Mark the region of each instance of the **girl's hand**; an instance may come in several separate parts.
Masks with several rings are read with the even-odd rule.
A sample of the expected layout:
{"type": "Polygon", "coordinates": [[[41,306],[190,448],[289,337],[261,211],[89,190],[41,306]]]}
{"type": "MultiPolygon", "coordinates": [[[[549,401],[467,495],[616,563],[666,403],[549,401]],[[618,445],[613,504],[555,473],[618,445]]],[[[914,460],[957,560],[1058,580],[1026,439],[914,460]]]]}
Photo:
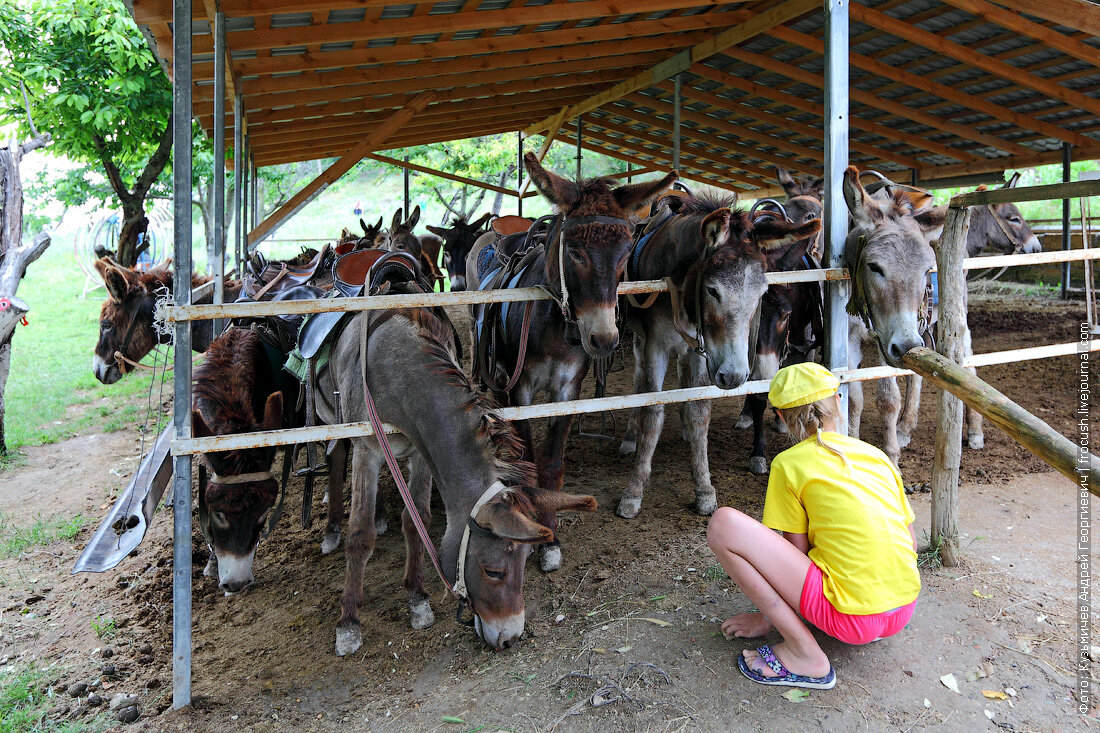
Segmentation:
{"type": "Polygon", "coordinates": [[[729,618],[722,624],[721,629],[727,639],[734,637],[739,638],[754,638],[764,636],[773,629],[773,625],[762,613],[756,612],[738,614],[729,618]]]}

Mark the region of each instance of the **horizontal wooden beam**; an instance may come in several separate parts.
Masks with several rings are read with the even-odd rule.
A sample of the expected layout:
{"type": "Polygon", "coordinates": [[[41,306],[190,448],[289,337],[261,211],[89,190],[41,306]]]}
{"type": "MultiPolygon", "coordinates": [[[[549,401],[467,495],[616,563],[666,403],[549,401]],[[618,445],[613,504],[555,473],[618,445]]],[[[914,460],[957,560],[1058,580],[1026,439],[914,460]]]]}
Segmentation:
{"type": "Polygon", "coordinates": [[[507,195],[514,196],[518,195],[516,190],[507,188],[468,177],[439,170],[413,163],[372,153],[365,156],[367,158],[401,168],[415,171],[447,180],[507,195]]]}
{"type": "Polygon", "coordinates": [[[1082,198],[1100,195],[1100,180],[1087,180],[1014,188],[1001,188],[970,192],[955,195],[948,204],[953,208],[962,208],[970,206],[979,205],[1082,198]]]}
{"type": "MultiPolygon", "coordinates": [[[[788,22],[820,7],[820,0],[787,0],[774,8],[757,14],[745,21],[716,35],[711,39],[679,53],[651,69],[646,70],[583,102],[572,106],[566,111],[565,119],[570,119],[667,79],[697,63],[720,52],[724,49],[741,43],[765,32],[772,27],[788,22]]],[[[547,119],[529,127],[523,131],[525,135],[537,134],[546,130],[551,122],[547,119]]]]}
{"type": "MultiPolygon", "coordinates": [[[[1041,42],[1045,46],[1059,51],[1095,66],[1100,65],[1100,50],[1045,26],[1027,19],[1018,13],[994,5],[984,0],[945,0],[948,4],[985,19],[1007,30],[1022,34],[1041,42]]],[[[1092,5],[1083,15],[1100,15],[1100,7],[1092,5]]],[[[1073,24],[1072,28],[1079,27],[1073,24]]]]}
{"type": "Polygon", "coordinates": [[[1018,12],[1042,18],[1066,27],[1073,28],[1095,37],[1100,37],[1100,12],[1095,3],[1084,0],[998,0],[999,4],[1007,6],[1018,12]]]}

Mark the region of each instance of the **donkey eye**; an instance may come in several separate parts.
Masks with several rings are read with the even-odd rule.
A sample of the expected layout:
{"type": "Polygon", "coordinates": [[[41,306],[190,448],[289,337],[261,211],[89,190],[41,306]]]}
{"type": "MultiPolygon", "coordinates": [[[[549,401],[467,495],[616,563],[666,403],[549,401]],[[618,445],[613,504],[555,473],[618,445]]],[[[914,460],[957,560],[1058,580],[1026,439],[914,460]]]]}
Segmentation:
{"type": "Polygon", "coordinates": [[[567,250],[571,259],[575,262],[579,264],[584,264],[585,259],[583,254],[577,250],[571,248],[567,250]]]}
{"type": "Polygon", "coordinates": [[[877,274],[881,276],[885,274],[883,269],[878,264],[874,263],[868,263],[868,269],[877,274]]]}
{"type": "Polygon", "coordinates": [[[483,571],[489,579],[499,581],[504,579],[506,575],[506,571],[502,570],[495,570],[487,568],[483,568],[483,571]]]}
{"type": "Polygon", "coordinates": [[[708,294],[715,300],[720,302],[721,300],[720,294],[716,287],[711,286],[707,286],[706,289],[708,294]]]}
{"type": "Polygon", "coordinates": [[[224,512],[220,511],[215,511],[212,515],[213,524],[220,529],[228,529],[230,525],[228,518],[224,512]]]}

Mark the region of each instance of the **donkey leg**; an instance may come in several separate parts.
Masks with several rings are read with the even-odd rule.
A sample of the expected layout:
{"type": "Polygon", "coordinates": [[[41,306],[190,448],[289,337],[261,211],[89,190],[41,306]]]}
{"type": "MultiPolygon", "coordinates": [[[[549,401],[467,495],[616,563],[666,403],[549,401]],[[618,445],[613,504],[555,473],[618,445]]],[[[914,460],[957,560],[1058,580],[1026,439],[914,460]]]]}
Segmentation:
{"type": "MultiPolygon", "coordinates": [[[[864,404],[863,383],[859,381],[853,381],[848,384],[849,436],[858,439],[860,435],[860,422],[864,404]]],[[[859,367],[862,360],[861,344],[859,340],[853,341],[849,338],[848,347],[848,369],[855,369],[859,367]]]]}
{"type": "Polygon", "coordinates": [[[750,472],[757,475],[762,475],[768,473],[768,464],[766,456],[766,437],[764,429],[764,420],[767,404],[766,398],[761,395],[753,395],[746,396],[746,406],[750,409],[753,431],[753,445],[749,465],[750,472]]]}
{"type": "Polygon", "coordinates": [[[883,450],[893,463],[898,466],[900,454],[900,449],[898,445],[897,430],[898,417],[900,410],[901,397],[896,378],[891,377],[884,379],[878,380],[878,403],[883,422],[884,445],[883,450]]]}
{"type": "MultiPolygon", "coordinates": [[[[975,450],[980,450],[984,448],[983,416],[978,411],[966,405],[964,415],[967,432],[968,447],[975,450]]],[[[963,352],[964,358],[973,355],[970,329],[966,327],[964,331],[963,342],[963,352]]],[[[967,370],[972,374],[976,375],[976,367],[968,367],[967,370]]]]}
{"type": "MultiPolygon", "coordinates": [[[[708,516],[717,509],[716,493],[711,481],[708,454],[708,434],[711,412],[711,401],[701,400],[682,404],[687,415],[686,427],[689,432],[690,443],[692,452],[692,475],[695,488],[695,510],[699,515],[708,516]]],[[[681,361],[687,361],[688,372],[692,387],[706,385],[710,383],[705,360],[691,352],[681,357],[681,361]]]]}
{"type": "MultiPolygon", "coordinates": [[[[409,595],[408,603],[411,625],[414,630],[423,630],[433,625],[435,620],[430,604],[430,600],[423,587],[423,561],[424,547],[407,508],[402,513],[402,528],[406,549],[406,563],[404,579],[404,586],[409,595]]],[[[409,487],[422,522],[427,526],[430,522],[430,504],[432,480],[431,472],[423,456],[417,451],[409,461],[410,471],[409,487]]]]}
{"type": "MultiPolygon", "coordinates": [[[[539,476],[539,486],[545,489],[561,491],[564,477],[564,457],[565,445],[573,420],[573,415],[551,419],[539,459],[537,463],[539,476]]],[[[540,567],[543,572],[550,572],[560,568],[562,561],[561,543],[557,536],[558,520],[555,512],[540,512],[536,520],[551,530],[555,536],[554,541],[540,545],[540,567]]],[[[555,400],[575,399],[575,394],[571,397],[561,397],[555,400]]]]}
{"type": "MultiPolygon", "coordinates": [[[[640,443],[631,478],[622,495],[616,513],[623,518],[634,518],[640,511],[644,490],[651,474],[653,454],[663,426],[664,412],[663,406],[655,405],[641,408],[640,443]]],[[[662,387],[668,365],[669,355],[661,350],[651,348],[646,350],[641,386],[644,391],[659,391],[662,387]]]]}
{"type": "Polygon", "coordinates": [[[374,549],[376,537],[373,522],[378,479],[381,457],[368,449],[357,440],[352,452],[352,501],[348,535],[345,551],[347,560],[345,586],[340,602],[340,616],[336,630],[336,655],[343,656],[353,653],[362,645],[362,638],[359,611],[362,601],[362,590],[365,566],[374,549]]]}
{"type": "MultiPolygon", "coordinates": [[[[640,411],[637,407],[630,411],[625,435],[619,447],[620,454],[627,455],[634,453],[637,446],[637,438],[640,420],[640,411]]],[[[641,352],[644,347],[644,343],[641,336],[635,333],[633,343],[634,360],[633,379],[634,393],[639,392],[642,376],[641,366],[642,360],[641,352]]]]}
{"type": "Polygon", "coordinates": [[[325,525],[321,547],[322,554],[326,555],[334,551],[339,545],[341,538],[341,528],[344,512],[343,501],[346,473],[347,441],[339,440],[328,460],[329,466],[328,489],[326,493],[329,499],[327,506],[327,520],[325,525]]]}
{"type": "Polygon", "coordinates": [[[918,374],[907,375],[904,379],[906,387],[900,420],[898,426],[898,442],[899,448],[904,448],[910,444],[912,435],[918,423],[920,402],[923,380],[918,374]]]}
{"type": "MultiPolygon", "coordinates": [[[[692,372],[689,362],[692,358],[690,354],[684,354],[677,359],[678,387],[685,388],[693,386],[700,386],[692,381],[692,372]]],[[[689,425],[691,418],[689,407],[690,403],[680,403],[679,408],[679,412],[681,424],[681,439],[686,443],[691,443],[691,431],[689,425]]],[[[709,381],[703,384],[702,386],[708,385],[709,381]]]]}

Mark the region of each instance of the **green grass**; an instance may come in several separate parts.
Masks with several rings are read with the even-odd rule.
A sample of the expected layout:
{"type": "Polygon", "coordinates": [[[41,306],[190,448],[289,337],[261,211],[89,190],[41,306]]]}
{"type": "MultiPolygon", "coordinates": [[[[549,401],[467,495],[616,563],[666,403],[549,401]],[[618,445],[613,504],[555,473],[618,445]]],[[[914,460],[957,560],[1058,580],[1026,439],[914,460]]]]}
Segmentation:
{"type": "Polygon", "coordinates": [[[8,523],[0,513],[0,557],[10,558],[17,557],[31,547],[51,544],[60,541],[73,541],[88,523],[88,519],[81,514],[71,517],[57,516],[46,519],[39,517],[28,527],[14,527],[8,523]]]}
{"type": "Polygon", "coordinates": [[[54,688],[57,681],[57,674],[31,665],[10,672],[0,673],[0,733],[75,733],[79,731],[100,730],[103,726],[94,721],[90,724],[54,721],[48,718],[52,697],[58,693],[54,688]]]}
{"type": "Polygon", "coordinates": [[[96,619],[90,622],[92,629],[100,639],[111,639],[116,635],[117,629],[115,621],[109,617],[97,616],[96,619]]]}

